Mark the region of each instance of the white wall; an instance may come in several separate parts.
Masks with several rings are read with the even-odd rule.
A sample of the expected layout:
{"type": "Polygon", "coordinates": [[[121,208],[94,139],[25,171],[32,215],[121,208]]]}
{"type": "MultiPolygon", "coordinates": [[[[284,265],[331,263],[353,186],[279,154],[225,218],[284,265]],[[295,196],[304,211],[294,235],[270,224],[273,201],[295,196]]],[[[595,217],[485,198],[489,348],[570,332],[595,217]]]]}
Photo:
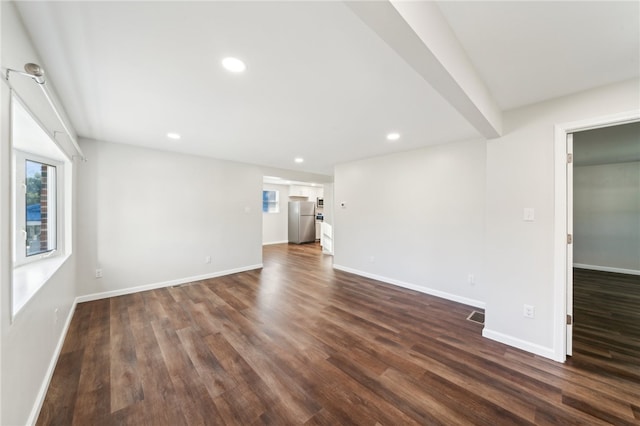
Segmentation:
{"type": "Polygon", "coordinates": [[[293,181],[314,183],[323,184],[333,182],[333,176],[311,173],[300,171],[266,167],[261,167],[262,174],[265,176],[278,177],[286,181],[293,181]]]}
{"type": "Polygon", "coordinates": [[[334,230],[333,226],[334,222],[334,183],[324,184],[323,191],[323,201],[324,201],[322,213],[323,213],[323,225],[321,225],[321,233],[320,238],[323,253],[333,255],[333,242],[334,230]],[[325,226],[324,224],[328,225],[330,226],[325,226]]]}
{"type": "Polygon", "coordinates": [[[574,167],[574,264],[597,269],[612,269],[640,274],[640,161],[626,163],[606,164],[574,167]]]}
{"type": "Polygon", "coordinates": [[[605,116],[638,109],[640,105],[640,81],[633,80],[533,105],[504,113],[504,136],[488,141],[487,147],[486,252],[486,321],[483,335],[550,357],[558,354],[560,348],[554,346],[554,327],[564,327],[560,324],[554,325],[554,267],[557,261],[554,256],[554,125],[605,116]],[[535,208],[535,222],[523,222],[523,211],[525,207],[535,208]],[[523,318],[523,304],[535,305],[535,319],[523,318]]]}
{"type": "Polygon", "coordinates": [[[261,203],[262,175],[259,167],[120,144],[82,140],[81,145],[89,161],[79,168],[79,214],[82,219],[79,225],[79,232],[83,237],[79,247],[78,292],[81,296],[128,292],[137,287],[161,285],[168,282],[183,281],[259,267],[262,261],[261,242],[261,203]],[[95,271],[102,268],[103,278],[95,278],[95,271]],[[204,263],[206,256],[211,256],[211,264],[204,263]]]}
{"type": "Polygon", "coordinates": [[[324,203],[323,210],[324,221],[332,225],[334,221],[334,210],[335,206],[334,199],[334,183],[328,183],[323,186],[323,199],[324,203]]]}
{"type": "Polygon", "coordinates": [[[335,167],[334,222],[334,263],[335,267],[451,298],[478,306],[483,305],[483,251],[485,180],[485,142],[475,140],[434,146],[418,150],[344,164],[335,167]],[[467,278],[470,273],[474,275],[476,284],[470,285],[467,278]],[[345,209],[340,206],[341,202],[347,203],[345,209]]]}
{"type": "Polygon", "coordinates": [[[621,124],[593,129],[584,131],[578,131],[573,134],[573,144],[574,162],[575,166],[581,166],[601,164],[609,164],[634,161],[640,161],[640,122],[633,122],[631,123],[621,124]]]}
{"type": "MultiPolygon", "coordinates": [[[[0,425],[18,425],[27,423],[48,374],[57,345],[61,339],[65,322],[69,317],[75,295],[75,270],[76,254],[72,255],[67,261],[34,296],[11,323],[10,292],[12,275],[11,254],[11,146],[9,128],[9,91],[6,85],[0,82],[1,138],[0,149],[0,231],[2,235],[0,246],[0,338],[1,355],[0,378],[2,390],[0,405],[0,425]],[[54,323],[54,311],[58,309],[58,322],[54,323]]],[[[46,65],[40,61],[17,15],[12,3],[0,2],[2,25],[2,49],[1,66],[20,70],[27,62],[40,63],[46,70],[46,65]]],[[[31,80],[13,75],[11,82],[27,105],[50,130],[60,130],[60,126],[41,92],[31,80]]],[[[47,86],[54,89],[56,83],[47,78],[47,86]]]]}
{"type": "Polygon", "coordinates": [[[279,191],[279,213],[262,213],[262,243],[265,244],[284,243],[288,242],[288,215],[289,185],[284,185],[267,184],[263,184],[263,190],[279,191]]]}
{"type": "Polygon", "coordinates": [[[554,161],[554,125],[636,110],[640,107],[640,80],[633,80],[506,112],[504,118],[504,136],[487,141],[455,143],[335,166],[335,267],[440,294],[453,299],[486,302],[485,336],[545,356],[559,358],[554,332],[563,324],[554,324],[554,268],[559,260],[554,258],[554,198],[555,192],[554,161]],[[535,319],[528,319],[523,316],[523,304],[535,306],[535,319]],[[534,208],[534,222],[523,221],[523,208],[534,208]],[[476,286],[467,284],[467,273],[474,273],[476,286]],[[345,209],[339,208],[342,201],[348,203],[345,209]]]}

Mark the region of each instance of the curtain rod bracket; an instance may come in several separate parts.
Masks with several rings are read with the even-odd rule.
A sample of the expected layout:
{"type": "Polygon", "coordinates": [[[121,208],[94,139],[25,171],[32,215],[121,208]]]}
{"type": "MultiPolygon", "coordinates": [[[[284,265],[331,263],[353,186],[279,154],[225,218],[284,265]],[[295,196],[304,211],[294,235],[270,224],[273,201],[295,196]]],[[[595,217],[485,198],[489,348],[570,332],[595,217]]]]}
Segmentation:
{"type": "Polygon", "coordinates": [[[9,80],[11,72],[24,76],[31,78],[39,84],[44,84],[44,81],[41,83],[34,78],[36,77],[32,75],[22,71],[9,68],[6,68],[5,76],[5,80],[9,80]]]}
{"type": "MultiPolygon", "coordinates": [[[[9,68],[6,68],[6,74],[5,79],[11,88],[9,80],[10,74],[11,72],[28,77],[38,84],[52,109],[73,145],[80,158],[86,160],[82,151],[75,138],[69,129],[57,108],[48,88],[45,84],[46,82],[44,78],[44,70],[38,64],[28,63],[25,66],[25,72],[9,68]]],[[[54,139],[55,137],[55,131],[54,133],[54,139]]]]}

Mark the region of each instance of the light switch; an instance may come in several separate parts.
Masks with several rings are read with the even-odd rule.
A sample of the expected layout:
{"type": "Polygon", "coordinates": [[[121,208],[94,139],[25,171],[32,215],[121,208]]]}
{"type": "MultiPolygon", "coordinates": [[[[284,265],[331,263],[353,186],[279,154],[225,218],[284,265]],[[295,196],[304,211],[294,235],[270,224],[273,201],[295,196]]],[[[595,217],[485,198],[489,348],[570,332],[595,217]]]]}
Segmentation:
{"type": "Polygon", "coordinates": [[[532,208],[524,208],[523,216],[523,220],[526,221],[533,222],[535,219],[535,210],[532,208]]]}

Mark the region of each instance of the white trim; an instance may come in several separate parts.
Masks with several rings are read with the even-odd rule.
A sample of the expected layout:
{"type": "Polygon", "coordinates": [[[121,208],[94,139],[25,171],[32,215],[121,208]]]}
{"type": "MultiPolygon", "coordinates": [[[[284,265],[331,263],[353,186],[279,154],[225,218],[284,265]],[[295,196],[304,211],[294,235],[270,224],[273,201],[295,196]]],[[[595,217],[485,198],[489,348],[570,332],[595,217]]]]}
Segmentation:
{"type": "Polygon", "coordinates": [[[640,270],[629,269],[610,267],[606,266],[592,265],[586,264],[574,263],[572,267],[577,268],[591,270],[617,273],[633,275],[640,275],[640,270]]]}
{"type": "Polygon", "coordinates": [[[47,370],[33,406],[26,423],[28,425],[35,425],[39,415],[57,363],[72,319],[79,299],[76,298],[73,303],[70,309],[66,320],[47,370]]]}
{"type": "Polygon", "coordinates": [[[283,240],[283,241],[265,242],[263,242],[263,246],[269,245],[282,244],[288,244],[288,240],[283,240]]]}
{"type": "Polygon", "coordinates": [[[104,292],[85,295],[77,297],[75,302],[80,303],[125,295],[161,288],[184,284],[197,281],[224,276],[251,270],[259,269],[263,267],[262,263],[253,265],[206,274],[167,281],[149,284],[104,292]]]}
{"type": "Polygon", "coordinates": [[[488,329],[485,327],[482,332],[482,336],[489,339],[529,352],[550,359],[561,362],[565,361],[564,354],[561,358],[557,358],[554,349],[543,346],[533,343],[508,335],[488,329]]]}
{"type": "Polygon", "coordinates": [[[379,281],[427,294],[445,299],[483,309],[485,308],[485,303],[480,301],[464,297],[418,285],[374,274],[339,265],[334,264],[332,268],[339,270],[379,281]]]}
{"type": "Polygon", "coordinates": [[[616,114],[592,118],[554,125],[554,189],[555,193],[554,202],[555,206],[554,219],[554,287],[553,355],[551,358],[562,362],[566,361],[567,345],[566,315],[567,311],[567,280],[566,276],[567,266],[566,241],[567,235],[567,192],[566,159],[567,148],[566,143],[566,135],[574,132],[629,123],[640,120],[640,109],[637,109],[616,114]]]}
{"type": "MultiPolygon", "coordinates": [[[[567,213],[566,220],[567,234],[571,234],[573,240],[574,232],[574,210],[573,206],[574,192],[574,164],[573,160],[570,165],[568,161],[565,165],[566,185],[566,198],[565,204],[567,213]]],[[[566,314],[574,317],[573,276],[574,249],[573,244],[566,244],[565,247],[566,258],[565,277],[567,283],[565,292],[566,296],[566,314]]],[[[566,355],[573,356],[573,320],[570,324],[565,324],[566,334],[565,342],[566,346],[566,355]]],[[[574,157],[573,141],[574,137],[573,133],[566,134],[566,149],[567,161],[569,156],[574,157]]]]}

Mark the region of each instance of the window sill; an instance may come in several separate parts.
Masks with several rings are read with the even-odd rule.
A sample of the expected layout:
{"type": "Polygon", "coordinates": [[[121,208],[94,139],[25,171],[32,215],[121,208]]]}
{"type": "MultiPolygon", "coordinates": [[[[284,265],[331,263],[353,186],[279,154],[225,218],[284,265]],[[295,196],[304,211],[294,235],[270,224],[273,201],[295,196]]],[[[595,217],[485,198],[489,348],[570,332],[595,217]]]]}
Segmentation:
{"type": "Polygon", "coordinates": [[[62,254],[57,256],[13,268],[12,301],[12,319],[16,316],[27,303],[39,290],[67,260],[71,256],[68,254],[62,254]]]}

